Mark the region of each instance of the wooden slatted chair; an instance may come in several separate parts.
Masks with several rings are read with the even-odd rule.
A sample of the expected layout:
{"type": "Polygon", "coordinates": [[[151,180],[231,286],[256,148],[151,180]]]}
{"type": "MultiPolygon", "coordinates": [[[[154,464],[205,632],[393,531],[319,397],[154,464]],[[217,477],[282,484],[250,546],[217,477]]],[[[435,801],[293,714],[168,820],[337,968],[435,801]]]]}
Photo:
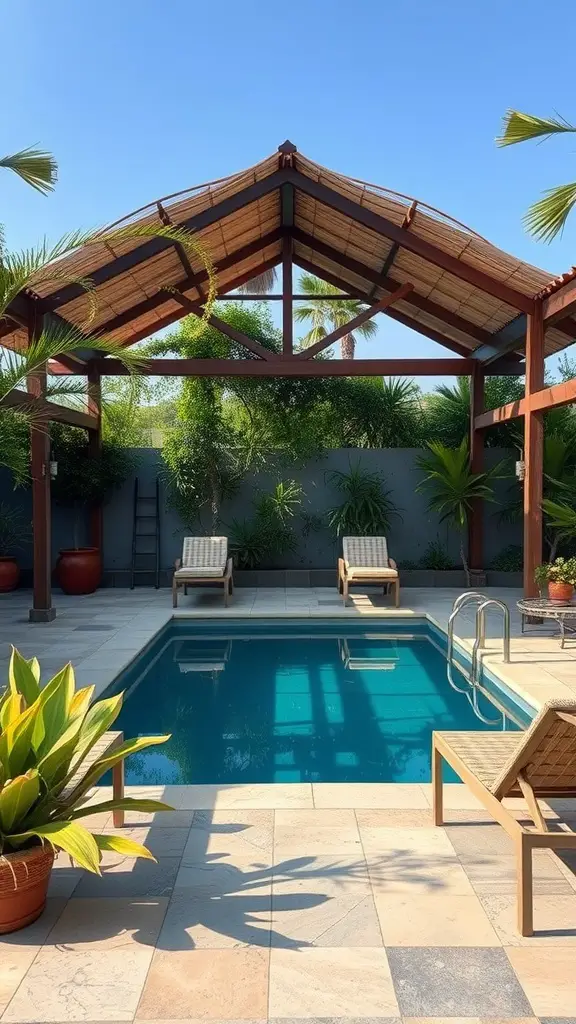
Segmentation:
{"type": "MultiPolygon", "coordinates": [[[[86,775],[88,770],[101,758],[111,753],[124,742],[124,735],[122,731],[108,731],[101,736],[83,760],[81,770],[74,775],[63,792],[64,796],[73,791],[86,775]]],[[[113,800],[123,799],[125,788],[124,760],[112,767],[113,800]]],[[[125,814],[124,810],[113,810],[113,824],[116,829],[124,826],[125,814]]]]}
{"type": "Polygon", "coordinates": [[[576,833],[572,831],[550,831],[539,803],[540,798],[576,798],[576,701],[559,699],[547,702],[527,730],[519,733],[461,732],[433,732],[432,745],[433,814],[435,825],[443,825],[442,759],[446,760],[475,795],[515,842],[517,862],[518,927],[522,936],[533,935],[533,901],[532,850],[544,848],[576,850],[576,833]],[[534,825],[533,829],[524,828],[501,802],[507,797],[524,797],[534,825]]]}
{"type": "Polygon", "coordinates": [[[221,583],[224,589],[224,604],[228,605],[229,597],[233,592],[232,559],[228,557],[228,541],[226,537],[184,537],[182,558],[176,560],[173,581],[173,606],[177,607],[178,589],[184,586],[185,592],[188,585],[200,585],[208,583],[221,583]]]}
{"type": "Polygon", "coordinates": [[[354,584],[382,584],[385,594],[389,587],[394,588],[395,606],[398,607],[400,602],[399,575],[395,561],[389,557],[386,538],[381,536],[378,537],[343,537],[343,557],[338,559],[338,588],[346,605],[348,599],[349,585],[354,584]]]}

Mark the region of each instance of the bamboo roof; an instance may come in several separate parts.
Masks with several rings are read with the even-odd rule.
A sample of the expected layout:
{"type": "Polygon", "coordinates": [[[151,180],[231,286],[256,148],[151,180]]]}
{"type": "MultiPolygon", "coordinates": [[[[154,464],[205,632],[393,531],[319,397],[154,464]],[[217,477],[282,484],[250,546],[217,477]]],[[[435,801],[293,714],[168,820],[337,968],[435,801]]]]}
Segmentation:
{"type": "MultiPolygon", "coordinates": [[[[105,230],[170,222],[176,226],[189,225],[193,218],[205,218],[194,232],[214,263],[218,292],[223,294],[282,260],[282,233],[293,232],[293,261],[318,272],[374,302],[407,281],[413,284],[414,292],[390,309],[422,333],[438,332],[464,353],[478,350],[523,316],[528,307],[521,305],[548,289],[553,275],[502,251],[468,227],[421,201],[380,186],[332,172],[284,143],[277,152],[244,171],[160,199],[128,215],[105,230]],[[281,187],[265,188],[284,167],[293,173],[293,217],[288,228],[284,218],[281,187]],[[373,218],[403,231],[400,243],[382,232],[373,218]],[[433,258],[422,252],[423,242],[436,253],[433,258]],[[353,203],[354,215],[342,206],[353,203]],[[210,220],[211,209],[219,216],[210,220]]],[[[33,288],[46,309],[80,328],[95,308],[89,331],[110,334],[128,346],[187,315],[174,290],[201,304],[208,281],[201,259],[189,254],[187,271],[177,247],[169,243],[139,261],[134,260],[143,246],[142,238],[124,238],[120,241],[95,241],[58,262],[59,274],[93,279],[91,293],[47,280],[33,288]]],[[[545,331],[546,355],[564,348],[576,338],[576,323],[567,318],[545,331]]],[[[25,330],[12,322],[0,330],[2,343],[14,348],[26,342],[25,330]]],[[[523,351],[522,329],[513,351],[523,351]]]]}

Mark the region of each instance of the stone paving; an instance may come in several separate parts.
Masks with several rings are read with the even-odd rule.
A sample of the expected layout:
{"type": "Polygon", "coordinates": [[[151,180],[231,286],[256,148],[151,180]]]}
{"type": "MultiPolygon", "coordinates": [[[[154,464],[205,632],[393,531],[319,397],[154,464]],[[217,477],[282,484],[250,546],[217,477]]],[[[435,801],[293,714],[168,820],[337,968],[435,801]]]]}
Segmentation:
{"type": "MultiPolygon", "coordinates": [[[[73,1021],[156,1022],[208,1021],[289,1024],[307,1021],[378,1024],[483,1024],[503,1022],[576,1024],[576,860],[539,850],[535,857],[535,936],[520,939],[515,926],[515,860],[509,840],[463,785],[446,786],[446,827],[432,827],[429,785],[292,784],[288,785],[147,787],[136,792],[166,799],[176,810],[154,815],[131,813],[123,833],[149,845],[158,862],[126,860],[107,852],[101,878],[87,875],[60,856],[53,872],[47,911],[32,927],[0,940],[0,1020],[20,1024],[73,1021]]],[[[6,671],[9,641],[53,670],[71,657],[82,685],[91,680],[102,690],[173,615],[167,591],[110,591],[78,599],[57,598],[59,617],[47,626],[27,623],[28,594],[0,598],[1,672],[6,671]]],[[[576,644],[560,652],[558,639],[516,637],[506,678],[536,704],[563,687],[576,693],[576,644]]],[[[244,615],[382,615],[385,602],[373,595],[360,595],[345,613],[332,591],[239,591],[232,612],[244,615]]],[[[428,614],[444,626],[456,591],[404,591],[402,614],[428,614]]],[[[181,614],[221,615],[218,600],[207,593],[181,601],[181,614]]],[[[576,824],[576,803],[556,804],[547,813],[556,828],[576,824]]],[[[458,629],[463,646],[470,644],[473,618],[467,615],[458,629]]],[[[92,821],[96,830],[112,831],[110,815],[92,821]]],[[[487,655],[496,670],[499,655],[487,655]]],[[[522,817],[521,801],[511,806],[522,817]]]]}

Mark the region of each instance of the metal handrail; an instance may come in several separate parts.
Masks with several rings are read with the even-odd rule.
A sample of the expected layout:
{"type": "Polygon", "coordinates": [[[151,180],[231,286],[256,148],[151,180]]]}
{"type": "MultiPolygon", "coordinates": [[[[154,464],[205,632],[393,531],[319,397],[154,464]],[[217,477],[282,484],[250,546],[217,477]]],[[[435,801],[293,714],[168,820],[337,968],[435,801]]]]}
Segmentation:
{"type": "Polygon", "coordinates": [[[477,685],[479,681],[480,660],[479,651],[485,647],[486,637],[486,628],[485,623],[486,609],[491,606],[499,608],[503,614],[504,631],[503,636],[503,659],[505,663],[510,663],[510,612],[508,607],[503,601],[493,598],[485,598],[478,608],[476,614],[476,635],[473,647],[471,678],[472,685],[477,685]]]}
{"type": "MultiPolygon", "coordinates": [[[[448,681],[452,688],[458,693],[468,695],[468,691],[457,686],[452,677],[452,668],[454,661],[453,655],[454,643],[454,622],[460,610],[467,604],[476,601],[482,603],[486,601],[486,595],[479,592],[465,592],[455,599],[452,610],[448,621],[447,666],[447,675],[448,681]]],[[[469,685],[473,685],[470,677],[467,681],[469,685]]]]}

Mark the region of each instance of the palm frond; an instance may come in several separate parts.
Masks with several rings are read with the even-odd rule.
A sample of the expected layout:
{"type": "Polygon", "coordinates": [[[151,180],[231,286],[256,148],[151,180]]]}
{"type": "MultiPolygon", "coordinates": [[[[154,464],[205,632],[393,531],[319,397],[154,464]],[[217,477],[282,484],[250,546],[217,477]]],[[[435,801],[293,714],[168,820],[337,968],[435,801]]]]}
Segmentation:
{"type": "Polygon", "coordinates": [[[238,291],[245,294],[253,294],[264,295],[271,291],[276,281],[277,273],[275,268],[272,268],[259,274],[238,288],[238,291]]]}
{"type": "Polygon", "coordinates": [[[545,242],[549,242],[562,232],[567,219],[576,203],[576,182],[551,188],[545,192],[543,197],[531,206],[526,213],[523,219],[528,232],[536,238],[545,242]]]}
{"type": "Polygon", "coordinates": [[[541,118],[515,110],[509,109],[504,116],[501,136],[496,137],[496,144],[501,147],[535,139],[549,137],[554,134],[575,132],[576,128],[560,116],[552,118],[541,118]]]}
{"type": "Polygon", "coordinates": [[[11,170],[15,173],[26,183],[41,193],[45,195],[53,191],[57,178],[58,167],[54,158],[50,153],[31,147],[0,159],[0,167],[11,170]]]}

